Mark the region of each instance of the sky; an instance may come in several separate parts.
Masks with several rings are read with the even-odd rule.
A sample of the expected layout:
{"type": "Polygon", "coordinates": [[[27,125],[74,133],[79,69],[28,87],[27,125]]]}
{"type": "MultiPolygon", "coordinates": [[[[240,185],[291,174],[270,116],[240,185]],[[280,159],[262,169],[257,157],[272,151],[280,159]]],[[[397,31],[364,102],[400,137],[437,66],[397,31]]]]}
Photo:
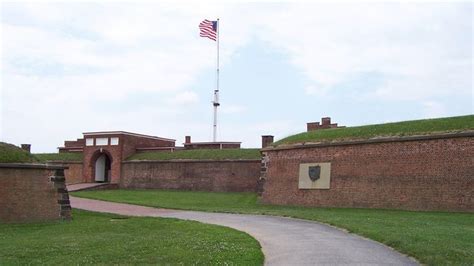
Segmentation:
{"type": "Polygon", "coordinates": [[[378,3],[221,3],[197,4],[164,2],[160,3],[68,2],[36,3],[1,2],[0,141],[16,144],[32,143],[32,152],[55,152],[64,140],[73,140],[82,137],[82,132],[120,130],[176,139],[176,145],[182,145],[185,135],[191,135],[193,141],[212,141],[212,99],[216,81],[216,42],[199,36],[198,24],[203,20],[220,18],[220,106],[218,110],[218,141],[242,141],[242,147],[260,147],[262,135],[274,135],[276,140],[306,130],[306,124],[327,116],[340,125],[351,126],[409,120],[473,114],[473,2],[419,3],[396,2],[378,3]]]}

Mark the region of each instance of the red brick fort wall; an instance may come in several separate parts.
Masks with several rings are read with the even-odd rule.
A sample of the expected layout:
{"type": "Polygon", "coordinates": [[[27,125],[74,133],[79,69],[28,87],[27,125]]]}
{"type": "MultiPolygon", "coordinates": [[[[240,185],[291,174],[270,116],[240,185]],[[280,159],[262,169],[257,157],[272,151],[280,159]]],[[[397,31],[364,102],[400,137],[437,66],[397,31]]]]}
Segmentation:
{"type": "Polygon", "coordinates": [[[474,181],[474,132],[463,134],[449,134],[436,137],[407,137],[384,141],[380,140],[325,144],[318,144],[302,146],[294,146],[287,149],[264,149],[268,159],[266,177],[262,201],[271,204],[329,207],[381,208],[418,210],[474,211],[473,201],[474,181]],[[331,162],[330,189],[298,189],[299,163],[317,163],[319,162],[331,162]]]}
{"type": "Polygon", "coordinates": [[[222,160],[218,161],[206,160],[172,160],[170,161],[135,161],[123,162],[122,167],[122,176],[120,183],[120,188],[149,188],[187,190],[214,191],[255,192],[257,187],[257,180],[259,179],[261,160],[222,160]]]}

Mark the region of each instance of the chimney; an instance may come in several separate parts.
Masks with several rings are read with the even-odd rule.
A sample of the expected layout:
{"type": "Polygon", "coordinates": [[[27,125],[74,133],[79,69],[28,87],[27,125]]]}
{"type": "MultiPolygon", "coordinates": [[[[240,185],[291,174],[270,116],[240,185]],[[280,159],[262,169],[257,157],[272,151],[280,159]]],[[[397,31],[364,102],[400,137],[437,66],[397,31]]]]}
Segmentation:
{"type": "Polygon", "coordinates": [[[185,144],[190,144],[191,142],[191,136],[185,136],[185,144]]]}
{"type": "Polygon", "coordinates": [[[268,146],[274,142],[274,136],[270,135],[263,135],[262,138],[262,148],[264,148],[268,146]]]}
{"type": "Polygon", "coordinates": [[[28,152],[29,153],[31,153],[31,144],[21,144],[21,149],[22,149],[28,152]]]}
{"type": "Polygon", "coordinates": [[[322,126],[329,126],[331,123],[331,118],[329,117],[323,117],[322,120],[322,126]]]}

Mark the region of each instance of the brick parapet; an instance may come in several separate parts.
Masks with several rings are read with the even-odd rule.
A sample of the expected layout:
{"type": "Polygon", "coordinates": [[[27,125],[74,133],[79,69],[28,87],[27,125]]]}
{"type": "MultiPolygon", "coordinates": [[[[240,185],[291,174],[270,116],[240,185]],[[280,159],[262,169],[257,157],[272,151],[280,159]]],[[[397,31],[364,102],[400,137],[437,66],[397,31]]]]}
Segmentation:
{"type": "Polygon", "coordinates": [[[332,141],[310,142],[310,141],[302,143],[288,144],[283,144],[274,147],[270,146],[266,148],[261,149],[261,151],[273,151],[282,150],[301,149],[317,147],[343,146],[348,145],[359,145],[379,143],[395,142],[416,141],[430,140],[445,139],[465,137],[474,137],[474,130],[465,131],[452,133],[445,133],[425,135],[401,136],[396,137],[392,136],[388,137],[378,137],[369,139],[351,140],[338,140],[332,141]]]}

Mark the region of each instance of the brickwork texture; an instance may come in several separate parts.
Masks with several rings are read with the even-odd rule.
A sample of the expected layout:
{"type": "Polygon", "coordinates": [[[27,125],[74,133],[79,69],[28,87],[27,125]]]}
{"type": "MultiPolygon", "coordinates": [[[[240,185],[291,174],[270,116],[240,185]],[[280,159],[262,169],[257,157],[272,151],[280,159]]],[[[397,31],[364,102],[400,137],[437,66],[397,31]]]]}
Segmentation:
{"type": "Polygon", "coordinates": [[[85,181],[83,175],[83,163],[81,162],[70,162],[63,164],[68,168],[65,171],[66,183],[69,184],[84,183],[85,181]]]}
{"type": "Polygon", "coordinates": [[[131,161],[122,163],[122,177],[120,183],[120,188],[142,188],[208,191],[224,192],[228,191],[237,192],[255,192],[257,188],[257,181],[259,180],[261,160],[228,160],[216,161],[194,160],[177,160],[175,161],[143,161],[135,162],[131,161]]]}
{"type": "Polygon", "coordinates": [[[64,181],[64,174],[56,175],[57,169],[47,169],[45,166],[25,168],[24,166],[8,166],[0,165],[0,222],[10,223],[46,221],[66,219],[67,220],[71,218],[71,211],[68,193],[64,181]]]}
{"type": "Polygon", "coordinates": [[[415,210],[473,211],[474,169],[474,137],[449,136],[435,139],[431,138],[410,140],[402,138],[393,141],[345,143],[341,144],[313,145],[309,147],[296,146],[285,149],[265,149],[266,162],[265,184],[261,202],[272,204],[329,207],[381,208],[415,210]],[[318,163],[321,162],[331,162],[330,189],[298,189],[299,167],[300,163],[318,163]]]}
{"type": "Polygon", "coordinates": [[[83,162],[81,161],[73,162],[75,161],[51,161],[50,164],[63,166],[67,169],[64,170],[66,184],[70,184],[85,183],[86,181],[83,175],[83,162]]]}

